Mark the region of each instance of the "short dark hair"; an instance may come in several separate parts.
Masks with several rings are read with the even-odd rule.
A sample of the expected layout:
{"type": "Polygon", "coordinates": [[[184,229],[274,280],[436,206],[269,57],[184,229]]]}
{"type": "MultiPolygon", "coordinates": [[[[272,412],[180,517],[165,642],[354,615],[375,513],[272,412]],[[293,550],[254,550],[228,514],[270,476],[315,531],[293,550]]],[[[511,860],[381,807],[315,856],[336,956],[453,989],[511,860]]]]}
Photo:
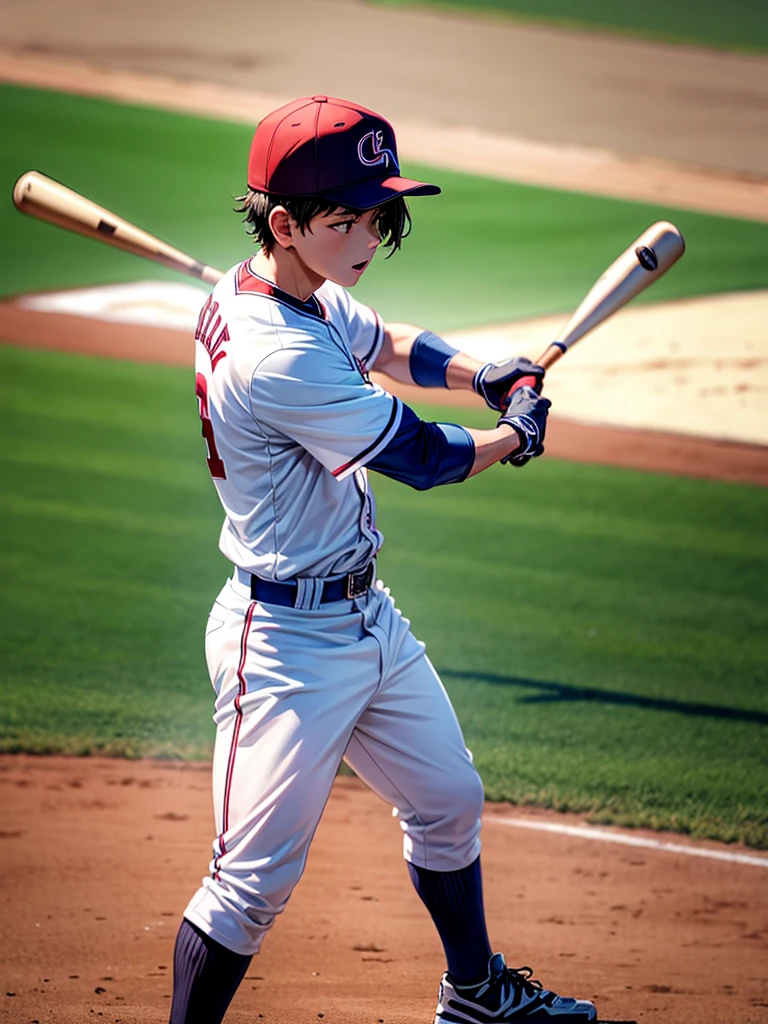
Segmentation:
{"type": "MultiPolygon", "coordinates": [[[[248,188],[244,195],[235,197],[236,204],[235,212],[243,214],[247,232],[257,241],[267,254],[274,248],[275,240],[269,225],[270,212],[277,206],[283,206],[303,233],[314,217],[339,211],[359,216],[363,211],[341,206],[333,201],[320,196],[289,196],[265,193],[248,188]]],[[[399,195],[379,206],[374,221],[384,246],[391,249],[389,255],[401,248],[403,238],[410,234],[411,218],[405,198],[399,195]]]]}

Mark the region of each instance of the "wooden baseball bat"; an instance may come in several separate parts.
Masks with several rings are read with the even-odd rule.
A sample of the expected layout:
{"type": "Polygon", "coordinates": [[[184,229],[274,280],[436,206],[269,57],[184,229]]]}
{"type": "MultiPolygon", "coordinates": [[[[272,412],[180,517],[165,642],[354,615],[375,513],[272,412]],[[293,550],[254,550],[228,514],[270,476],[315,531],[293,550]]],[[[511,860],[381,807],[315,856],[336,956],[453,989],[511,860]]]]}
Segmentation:
{"type": "Polygon", "coordinates": [[[221,278],[222,272],[191,257],[42,173],[34,170],[21,175],[13,188],[13,201],[19,211],[85,236],[149,259],[169,268],[213,284],[221,278]]]}
{"type": "MultiPolygon", "coordinates": [[[[659,221],[647,228],[600,276],[566,324],[555,341],[550,344],[537,361],[547,371],[580,339],[660,278],[685,252],[685,242],[679,229],[669,222],[659,221]]],[[[507,394],[526,384],[535,385],[533,376],[520,379],[507,394]]]]}
{"type": "MultiPolygon", "coordinates": [[[[184,253],[38,171],[28,171],[14,185],[13,199],[17,208],[22,212],[149,259],[175,270],[215,285],[223,273],[184,253]]],[[[537,361],[546,370],[550,369],[573,344],[648,287],[676,262],[686,249],[680,230],[669,222],[659,221],[650,226],[612,263],[596,282],[558,336],[537,361]]],[[[535,377],[520,379],[508,394],[525,384],[535,385],[535,377]]]]}

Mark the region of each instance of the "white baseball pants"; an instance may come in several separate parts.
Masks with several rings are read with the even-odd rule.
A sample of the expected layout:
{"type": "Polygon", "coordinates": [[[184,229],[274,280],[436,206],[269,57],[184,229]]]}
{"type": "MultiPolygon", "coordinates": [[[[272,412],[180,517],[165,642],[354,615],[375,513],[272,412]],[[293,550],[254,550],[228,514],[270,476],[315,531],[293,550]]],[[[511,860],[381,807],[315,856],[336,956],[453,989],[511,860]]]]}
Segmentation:
{"type": "Polygon", "coordinates": [[[184,916],[225,947],[242,954],[257,953],[264,935],[286,904],[303,871],[308,851],[342,757],[365,783],[393,807],[404,833],[404,858],[419,866],[445,872],[466,867],[479,856],[483,789],[446,692],[420,644],[380,581],[364,597],[325,604],[312,611],[251,602],[249,588],[235,576],[224,586],[210,613],[206,637],[206,657],[216,697],[214,718],[217,728],[213,765],[214,810],[218,832],[209,874],[187,907],[184,916]]]}

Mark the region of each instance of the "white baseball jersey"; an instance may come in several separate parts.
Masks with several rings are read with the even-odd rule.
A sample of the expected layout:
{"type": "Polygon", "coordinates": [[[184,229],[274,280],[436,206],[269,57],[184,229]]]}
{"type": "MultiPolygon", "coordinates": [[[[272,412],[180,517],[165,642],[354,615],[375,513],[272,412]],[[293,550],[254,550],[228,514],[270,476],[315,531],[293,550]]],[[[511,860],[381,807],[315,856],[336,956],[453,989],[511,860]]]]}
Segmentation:
{"type": "Polygon", "coordinates": [[[236,565],[265,579],[285,580],[296,576],[334,578],[362,566],[377,553],[383,539],[375,524],[375,505],[364,465],[384,449],[398,429],[402,413],[402,402],[368,380],[366,371],[374,362],[383,344],[384,327],[377,313],[353,299],[343,287],[327,281],[305,304],[254,273],[247,260],[225,274],[202,309],[196,334],[196,386],[210,470],[226,515],[220,538],[220,550],[236,565]]]}
{"type": "Polygon", "coordinates": [[[206,632],[206,658],[216,698],[213,782],[217,834],[209,874],[188,905],[185,916],[224,947],[246,955],[254,954],[301,876],[312,839],[342,756],[368,785],[394,806],[404,832],[404,856],[419,866],[446,872],[463,868],[477,859],[483,791],[449,700],[426,654],[380,580],[354,597],[289,607],[253,599],[248,573],[272,580],[341,576],[366,564],[382,544],[364,466],[389,444],[404,417],[401,402],[367,380],[367,370],[381,350],[385,330],[377,314],[328,281],[305,304],[258,277],[246,261],[224,275],[202,310],[196,335],[197,390],[209,465],[226,514],[219,547],[237,568],[212,607],[206,632]]]}
{"type": "Polygon", "coordinates": [[[342,755],[372,788],[395,807],[404,833],[404,856],[420,866],[446,871],[464,868],[478,857],[482,788],[446,693],[426,655],[380,581],[352,599],[335,600],[317,607],[285,607],[253,600],[247,572],[269,579],[341,576],[364,565],[382,544],[364,465],[387,446],[399,427],[404,410],[400,401],[368,381],[366,371],[381,350],[384,332],[379,316],[328,281],[304,304],[255,274],[247,261],[230,270],[217,285],[201,313],[196,338],[196,383],[209,466],[226,514],[219,546],[238,568],[211,609],[206,635],[206,658],[216,698],[213,780],[217,833],[210,873],[187,907],[185,916],[218,942],[237,953],[253,954],[287,901],[304,868],[307,852],[342,755]]]}

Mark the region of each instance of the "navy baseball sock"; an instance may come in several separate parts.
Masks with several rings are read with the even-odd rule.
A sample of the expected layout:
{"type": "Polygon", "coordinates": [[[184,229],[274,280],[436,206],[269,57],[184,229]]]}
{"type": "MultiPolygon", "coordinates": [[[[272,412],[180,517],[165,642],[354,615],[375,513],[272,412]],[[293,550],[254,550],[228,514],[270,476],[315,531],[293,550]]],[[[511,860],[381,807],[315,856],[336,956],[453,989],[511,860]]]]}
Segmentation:
{"type": "Polygon", "coordinates": [[[445,950],[449,974],[454,982],[460,984],[471,984],[487,977],[489,959],[492,953],[486,928],[483,902],[480,860],[479,856],[471,865],[458,871],[442,872],[425,869],[409,863],[408,868],[416,890],[432,917],[445,950]]]}
{"type": "Polygon", "coordinates": [[[213,940],[188,920],[183,919],[177,936],[174,954],[174,988],[170,1019],[170,1024],[220,1024],[231,1001],[251,961],[251,957],[235,953],[213,940]]]}

